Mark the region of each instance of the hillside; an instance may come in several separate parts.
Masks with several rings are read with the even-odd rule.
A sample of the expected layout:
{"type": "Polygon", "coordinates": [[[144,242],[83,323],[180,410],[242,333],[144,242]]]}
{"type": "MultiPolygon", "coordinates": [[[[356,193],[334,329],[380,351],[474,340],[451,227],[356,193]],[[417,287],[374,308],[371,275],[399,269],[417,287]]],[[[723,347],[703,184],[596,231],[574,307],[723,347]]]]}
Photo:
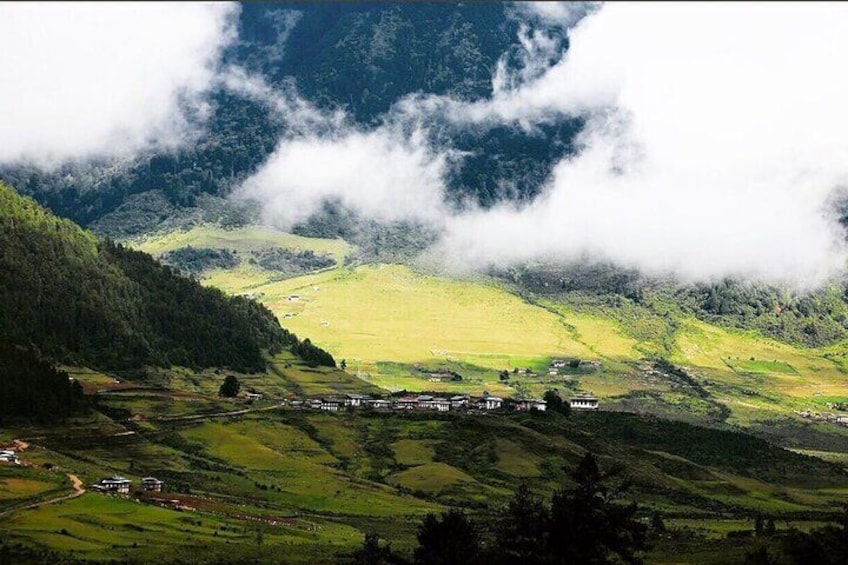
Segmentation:
{"type": "MultiPolygon", "coordinates": [[[[740,329],[732,317],[707,317],[690,307],[689,290],[611,277],[612,271],[570,278],[532,277],[533,272],[459,277],[397,264],[358,265],[347,263],[358,251],[335,240],[299,237],[257,227],[229,230],[207,226],[136,240],[137,247],[160,257],[186,247],[215,254],[227,249],[237,263],[234,267],[211,266],[199,275],[203,283],[237,295],[250,294],[271,309],[291,330],[315,338],[352,372],[373,385],[390,390],[462,392],[541,396],[550,387],[567,393],[590,392],[600,397],[605,409],[644,413],[724,428],[740,427],[794,449],[811,450],[824,457],[841,459],[848,430],[834,422],[848,404],[845,388],[847,343],[843,340],[819,347],[792,344],[749,330],[740,329]],[[257,251],[274,247],[335,257],[336,265],[298,276],[285,275],[252,261],[257,251]],[[581,360],[581,365],[549,372],[551,359],[581,360]],[[440,370],[461,375],[461,382],[441,377],[440,370]]],[[[808,303],[787,295],[783,315],[764,312],[761,319],[803,320],[791,311],[808,303]]],[[[831,305],[838,297],[826,290],[831,305]]],[[[826,325],[824,317],[810,316],[826,325]]]]}
{"type": "Polygon", "coordinates": [[[80,477],[85,485],[116,472],[135,481],[151,475],[165,480],[164,494],[138,493],[139,502],[89,491],[78,498],[25,511],[13,511],[0,519],[0,555],[20,556],[33,547],[36,562],[58,559],[177,563],[222,562],[347,563],[367,531],[377,531],[400,556],[411,556],[416,528],[426,512],[463,507],[493,536],[496,519],[519,484],[542,496],[570,483],[569,474],[588,450],[599,455],[602,470],[632,485],[625,498],[639,503],[639,520],[660,514],[670,534],[653,538],[646,562],[707,563],[740,563],[753,544],[776,546],[779,538],[750,540],[756,515],[772,517],[783,535],[793,528],[807,530],[831,519],[846,499],[844,471],[837,465],[792,453],[738,432],[723,432],[626,414],[519,414],[326,413],[281,407],[267,400],[236,404],[186,390],[175,384],[173,389],[115,389],[98,394],[100,414],[62,428],[3,429],[0,443],[23,433],[39,435],[21,455],[32,467],[0,466],[0,512],[66,493],[59,471],[80,477]],[[743,545],[725,537],[729,531],[750,532],[743,545]]]}
{"type": "MultiPolygon", "coordinates": [[[[323,109],[345,108],[354,122],[366,127],[377,122],[403,96],[419,92],[450,94],[463,100],[477,100],[492,94],[492,77],[502,54],[515,48],[518,21],[510,16],[510,7],[501,3],[447,4],[380,4],[348,3],[273,4],[245,3],[239,14],[239,41],[227,52],[226,61],[260,74],[271,85],[281,88],[293,80],[300,96],[323,109]]],[[[286,128],[265,103],[228,90],[216,90],[211,97],[212,114],[201,139],[177,152],[147,153],[130,159],[69,163],[51,172],[24,164],[0,166],[0,177],[60,215],[114,237],[141,234],[182,213],[243,222],[243,215],[222,210],[214,197],[226,196],[269,157],[286,128]]],[[[440,127],[440,142],[470,155],[450,176],[448,183],[457,202],[470,195],[487,206],[503,199],[524,199],[537,194],[554,161],[569,151],[578,129],[572,121],[543,126],[538,133],[505,127],[475,131],[456,131],[440,127]]]]}
{"type": "MultiPolygon", "coordinates": [[[[498,63],[508,61],[521,70],[519,31],[526,21],[516,15],[515,7],[501,3],[447,4],[246,4],[238,12],[238,41],[225,53],[224,62],[246,69],[280,92],[296,91],[297,96],[322,111],[345,110],[352,128],[366,131],[389,119],[392,106],[409,94],[450,95],[458,100],[479,101],[491,96],[498,63]]],[[[210,117],[198,139],[174,151],[142,153],[131,158],[65,163],[49,172],[27,164],[0,165],[0,177],[53,211],[99,233],[120,240],[212,223],[228,228],[248,226],[259,218],[259,208],[225,199],[264,164],[284,137],[294,133],[266,102],[220,87],[210,94],[210,117]]],[[[625,269],[576,265],[565,267],[520,266],[498,276],[532,293],[577,292],[600,297],[600,303],[613,303],[621,297],[651,309],[651,301],[724,327],[758,331],[788,344],[821,347],[848,338],[848,312],[844,284],[836,282],[823,291],[799,292],[730,280],[687,286],[657,284],[625,269]]],[[[562,115],[527,128],[493,124],[465,128],[437,121],[427,129],[434,147],[462,156],[445,169],[445,195],[451,206],[471,202],[487,207],[505,200],[525,204],[542,191],[555,163],[574,152],[581,121],[562,115]]],[[[384,225],[328,204],[326,209],[294,227],[294,233],[314,237],[340,237],[358,247],[358,262],[406,262],[436,237],[415,226],[384,225]]],[[[203,261],[225,264],[231,257],[203,258],[178,249],[175,257],[162,260],[200,276],[203,261]]],[[[303,257],[264,257],[279,264],[278,276],[305,273],[303,257]]],[[[844,203],[835,202],[836,212],[845,223],[844,203]]],[[[568,49],[567,37],[560,48],[568,49]]]]}
{"type": "Polygon", "coordinates": [[[64,364],[123,370],[152,366],[223,367],[245,371],[261,371],[266,367],[264,352],[274,353],[298,344],[297,338],[282,328],[268,309],[246,298],[228,297],[217,289],[207,288],[157,263],[150,256],[107,241],[100,241],[69,221],[56,218],[28,198],[18,196],[10,187],[0,185],[0,326],[0,340],[36,348],[42,353],[64,364]]]}

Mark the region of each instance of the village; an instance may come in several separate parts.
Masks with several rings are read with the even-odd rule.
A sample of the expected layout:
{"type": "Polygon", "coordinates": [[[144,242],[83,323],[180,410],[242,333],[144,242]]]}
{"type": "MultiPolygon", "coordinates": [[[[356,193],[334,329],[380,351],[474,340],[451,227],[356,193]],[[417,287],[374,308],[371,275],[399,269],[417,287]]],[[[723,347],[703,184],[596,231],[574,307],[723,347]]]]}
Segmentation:
{"type": "MultiPolygon", "coordinates": [[[[319,410],[329,412],[336,412],[360,409],[382,411],[414,411],[485,413],[493,412],[528,411],[546,412],[548,401],[541,399],[514,399],[497,397],[484,392],[479,398],[466,395],[443,396],[426,394],[404,396],[396,398],[354,394],[347,394],[336,396],[327,396],[305,399],[282,399],[279,405],[295,409],[319,410]]],[[[579,394],[567,400],[568,406],[574,410],[598,410],[599,400],[591,394],[579,394]]],[[[255,392],[249,392],[244,396],[250,401],[263,400],[263,394],[255,392]]]]}

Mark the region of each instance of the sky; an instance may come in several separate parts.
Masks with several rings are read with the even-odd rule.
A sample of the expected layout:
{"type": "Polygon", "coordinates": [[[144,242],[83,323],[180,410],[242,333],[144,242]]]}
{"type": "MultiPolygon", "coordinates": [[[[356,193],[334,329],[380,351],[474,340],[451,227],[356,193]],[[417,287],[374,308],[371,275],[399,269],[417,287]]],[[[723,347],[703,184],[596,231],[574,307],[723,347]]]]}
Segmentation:
{"type": "Polygon", "coordinates": [[[236,191],[236,196],[261,200],[267,222],[289,228],[332,198],[363,214],[382,221],[417,220],[437,226],[443,235],[430,254],[449,264],[479,267],[537,261],[605,260],[649,273],[703,281],[725,276],[811,287],[843,272],[846,256],[845,238],[833,211],[833,202],[848,195],[848,80],[842,71],[848,62],[848,5],[823,3],[696,3],[520,4],[504,7],[519,23],[519,58],[504,56],[492,74],[492,95],[472,103],[422,92],[398,101],[377,126],[361,127],[341,110],[319,111],[293,89],[279,91],[241,69],[221,66],[220,51],[236,40],[237,4],[55,5],[0,3],[0,75],[16,87],[0,89],[0,163],[31,161],[47,167],[68,159],[130,154],[144,149],[189,143],[202,125],[209,90],[222,87],[271,102],[275,112],[291,126],[265,164],[236,191]],[[459,211],[444,204],[447,171],[464,155],[434,142],[428,131],[447,120],[456,128],[510,126],[524,131],[577,116],[585,121],[576,153],[557,162],[535,201],[519,206],[508,202],[486,210],[470,204],[459,211]]]}

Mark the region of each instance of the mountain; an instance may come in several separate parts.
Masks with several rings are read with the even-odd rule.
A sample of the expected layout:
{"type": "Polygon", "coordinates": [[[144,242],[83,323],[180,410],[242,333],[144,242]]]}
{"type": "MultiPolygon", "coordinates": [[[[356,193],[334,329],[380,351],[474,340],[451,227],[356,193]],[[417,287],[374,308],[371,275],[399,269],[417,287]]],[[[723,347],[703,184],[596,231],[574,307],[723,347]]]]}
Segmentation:
{"type": "Polygon", "coordinates": [[[100,240],[69,221],[55,217],[30,199],[16,194],[12,188],[0,184],[0,341],[31,347],[60,362],[105,369],[137,369],[146,366],[224,367],[247,372],[265,370],[264,351],[277,352],[288,346],[314,355],[321,364],[333,364],[318,348],[286,331],[266,307],[242,297],[229,297],[217,289],[206,288],[146,255],[106,240],[100,240]]]}
{"type": "MultiPolygon", "coordinates": [[[[332,3],[275,4],[245,3],[239,13],[238,40],[225,54],[224,63],[246,69],[281,91],[293,86],[298,96],[323,111],[343,108],[355,128],[367,129],[379,123],[400,99],[418,93],[448,95],[458,100],[473,101],[489,98],[499,61],[506,58],[520,68],[517,38],[521,24],[511,5],[500,3],[444,4],[332,3]]],[[[200,138],[174,151],[151,152],[124,159],[67,163],[49,172],[26,164],[0,166],[0,178],[61,216],[69,218],[97,233],[120,240],[158,230],[163,231],[208,222],[226,226],[247,225],[258,217],[258,209],[227,202],[226,197],[265,162],[289,127],[265,103],[230,90],[218,89],[211,94],[209,119],[200,138]]],[[[756,329],[772,337],[803,345],[829,344],[848,336],[848,310],[841,285],[810,293],[788,291],[729,280],[683,287],[649,281],[622,268],[576,266],[566,268],[522,267],[504,275],[528,292],[578,292],[604,303],[623,297],[643,305],[649,300],[693,314],[703,320],[737,328],[756,329]]],[[[528,129],[507,126],[459,128],[435,123],[430,132],[439,146],[463,155],[446,173],[447,198],[456,206],[467,201],[487,207],[503,201],[526,202],[538,195],[555,162],[574,152],[581,121],[563,118],[528,129]]],[[[384,226],[329,203],[321,211],[292,230],[306,236],[341,237],[359,246],[362,262],[404,260],[430,244],[435,236],[415,226],[384,226]]]]}
{"type": "MultiPolygon", "coordinates": [[[[293,83],[299,96],[325,111],[342,107],[357,126],[367,127],[379,122],[392,105],[413,93],[448,94],[459,100],[477,100],[491,96],[493,74],[502,55],[515,48],[518,23],[504,3],[442,4],[371,4],[349,3],[273,4],[245,3],[240,13],[239,40],[226,54],[225,63],[239,66],[262,77],[277,89],[293,83]]],[[[0,166],[0,178],[59,214],[111,237],[135,235],[152,229],[168,218],[199,208],[205,220],[243,222],[250,219],[217,210],[208,196],[223,197],[261,165],[274,149],[287,128],[264,103],[221,88],[211,94],[211,115],[201,138],[175,152],[161,151],[126,159],[67,163],[49,172],[27,164],[0,166]]],[[[521,200],[535,197],[554,162],[570,152],[581,123],[568,120],[526,131],[507,127],[462,131],[447,126],[434,129],[439,144],[468,155],[447,174],[448,196],[458,203],[469,198],[487,206],[505,199],[521,200]]]]}

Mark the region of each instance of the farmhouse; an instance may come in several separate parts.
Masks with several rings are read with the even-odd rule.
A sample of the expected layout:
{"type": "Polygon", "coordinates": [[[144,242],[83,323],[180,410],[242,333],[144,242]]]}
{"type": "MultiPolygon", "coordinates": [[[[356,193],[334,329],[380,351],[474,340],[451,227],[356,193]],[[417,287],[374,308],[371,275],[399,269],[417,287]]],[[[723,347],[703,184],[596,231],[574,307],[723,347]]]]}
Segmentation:
{"type": "Polygon", "coordinates": [[[469,397],[461,395],[457,395],[450,398],[450,410],[458,410],[466,407],[468,404],[469,397]]]}
{"type": "Polygon", "coordinates": [[[352,407],[360,407],[364,401],[366,401],[371,398],[363,395],[355,394],[347,394],[344,399],[344,405],[352,407]]]}
{"type": "Polygon", "coordinates": [[[321,401],[320,409],[325,411],[334,412],[338,412],[344,404],[344,401],[340,399],[332,397],[327,398],[322,398],[321,401]]]}
{"type": "Polygon", "coordinates": [[[418,405],[418,399],[411,397],[404,397],[399,399],[394,402],[394,408],[400,410],[410,410],[415,409],[418,405]]]}
{"type": "Polygon", "coordinates": [[[443,398],[435,398],[433,402],[433,409],[439,412],[448,412],[451,408],[451,404],[450,400],[443,398]]]}
{"type": "Polygon", "coordinates": [[[365,399],[365,405],[373,409],[388,409],[391,407],[391,403],[389,400],[381,399],[365,399]]]}
{"type": "Polygon", "coordinates": [[[493,396],[484,396],[478,403],[478,408],[485,410],[496,410],[501,408],[504,402],[502,398],[493,396]]]}
{"type": "Polygon", "coordinates": [[[419,395],[417,398],[417,409],[428,410],[433,409],[435,400],[433,396],[427,395],[419,395]]]}
{"type": "Polygon", "coordinates": [[[533,410],[542,411],[546,411],[546,407],[547,403],[543,400],[521,400],[516,403],[516,410],[521,411],[529,411],[533,410]]]}
{"type": "Polygon", "coordinates": [[[121,476],[117,475],[110,478],[102,479],[97,483],[91,486],[92,489],[97,491],[120,494],[129,494],[132,481],[121,476]]]}
{"type": "Polygon", "coordinates": [[[19,460],[15,452],[10,450],[4,450],[0,452],[0,462],[4,462],[12,464],[20,464],[19,460]]]}
{"type": "Polygon", "coordinates": [[[143,490],[149,492],[161,492],[164,482],[153,477],[144,477],[141,482],[143,490]]]}
{"type": "Polygon", "coordinates": [[[580,394],[569,400],[570,408],[576,410],[598,410],[598,399],[590,394],[580,394]]]}
{"type": "Polygon", "coordinates": [[[247,396],[248,400],[254,401],[256,400],[260,400],[264,397],[261,393],[251,392],[247,392],[246,396],[247,396]]]}

